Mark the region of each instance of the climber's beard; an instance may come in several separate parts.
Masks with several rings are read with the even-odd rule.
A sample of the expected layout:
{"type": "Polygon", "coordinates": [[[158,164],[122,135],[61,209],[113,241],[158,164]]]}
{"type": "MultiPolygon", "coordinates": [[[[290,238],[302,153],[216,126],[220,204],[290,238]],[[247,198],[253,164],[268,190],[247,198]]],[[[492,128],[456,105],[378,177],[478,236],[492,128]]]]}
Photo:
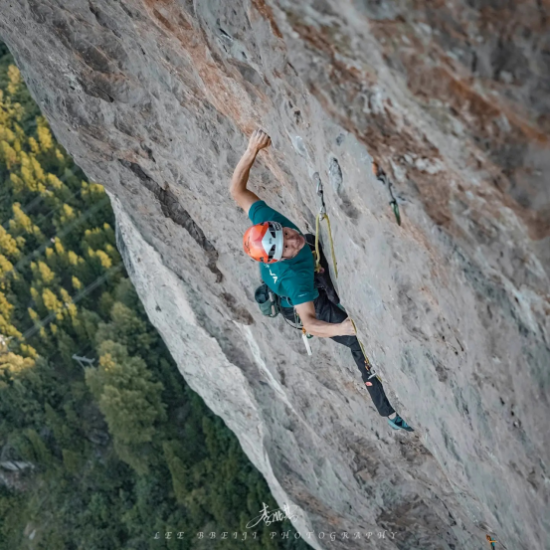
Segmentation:
{"type": "Polygon", "coordinates": [[[306,243],[305,237],[295,230],[288,228],[284,228],[284,249],[282,259],[290,259],[295,257],[300,251],[306,243]]]}

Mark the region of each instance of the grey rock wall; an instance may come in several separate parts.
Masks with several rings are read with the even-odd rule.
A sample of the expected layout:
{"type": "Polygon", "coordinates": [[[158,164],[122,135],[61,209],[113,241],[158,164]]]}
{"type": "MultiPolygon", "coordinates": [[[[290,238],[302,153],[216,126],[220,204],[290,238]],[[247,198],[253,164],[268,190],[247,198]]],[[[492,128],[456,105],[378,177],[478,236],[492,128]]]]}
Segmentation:
{"type": "Polygon", "coordinates": [[[479,549],[489,547],[484,535],[493,533],[503,549],[549,548],[549,361],[550,187],[548,183],[550,117],[549,2],[454,1],[423,4],[405,1],[167,0],[0,0],[0,36],[7,42],[56,135],[89,177],[107,186],[116,211],[125,262],[153,323],[161,332],[187,381],[238,436],[246,453],[266,477],[278,502],[296,505],[295,524],[301,533],[392,531],[394,539],[309,539],[316,548],[479,549]],[[274,146],[261,154],[251,176],[251,187],[305,230],[313,230],[317,205],[315,172],[323,181],[339,264],[337,287],[396,408],[417,428],[415,434],[394,433],[375,412],[349,354],[332,342],[313,339],[314,356],[308,359],[298,334],[281,321],[262,318],[252,300],[259,272],[241,251],[241,237],[249,222],[228,197],[228,182],[249,134],[259,124],[271,134],[274,146]],[[373,156],[391,176],[404,223],[399,227],[388,204],[390,194],[369,171],[373,156]]]}

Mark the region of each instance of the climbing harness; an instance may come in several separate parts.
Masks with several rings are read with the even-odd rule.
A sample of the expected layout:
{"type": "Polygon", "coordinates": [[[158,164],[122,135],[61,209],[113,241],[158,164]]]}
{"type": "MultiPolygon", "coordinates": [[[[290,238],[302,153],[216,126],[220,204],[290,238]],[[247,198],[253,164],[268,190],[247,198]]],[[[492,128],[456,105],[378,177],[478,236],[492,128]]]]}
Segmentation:
{"type": "MultiPolygon", "coordinates": [[[[271,318],[277,317],[281,311],[281,298],[270,290],[266,283],[262,282],[260,286],[255,289],[254,298],[262,314],[271,318]]],[[[304,331],[301,321],[294,309],[294,324],[283,315],[283,320],[291,327],[298,330],[304,331]]],[[[307,338],[312,338],[312,335],[307,335],[307,338]]],[[[311,355],[311,350],[309,350],[309,355],[311,355]]]]}
{"type": "MultiPolygon", "coordinates": [[[[281,314],[281,298],[270,290],[266,283],[262,282],[262,284],[255,290],[254,297],[263,315],[272,318],[277,317],[280,312],[281,314]]],[[[301,330],[302,334],[302,338],[308,355],[311,357],[312,353],[309,341],[313,336],[308,334],[303,326],[301,321],[294,308],[294,324],[283,315],[282,316],[286,324],[297,330],[301,330]]]]}
{"type": "Polygon", "coordinates": [[[381,183],[387,187],[391,198],[390,205],[391,206],[397,221],[398,225],[401,226],[401,220],[399,208],[397,201],[393,193],[393,185],[387,176],[382,168],[373,160],[372,166],[372,170],[374,175],[381,183]]]}
{"type": "MultiPolygon", "coordinates": [[[[255,291],[254,297],[263,315],[272,318],[276,317],[281,311],[280,297],[274,294],[265,283],[262,283],[255,291]]],[[[303,326],[299,317],[294,308],[294,324],[283,315],[282,316],[284,321],[293,328],[301,330],[302,334],[302,339],[304,343],[308,356],[312,356],[312,352],[309,341],[313,336],[308,334],[303,326]]]]}
{"type": "MultiPolygon", "coordinates": [[[[326,212],[326,208],[324,200],[323,186],[319,175],[317,172],[313,175],[316,182],[316,190],[317,194],[320,198],[320,208],[316,218],[315,251],[315,258],[316,272],[320,270],[321,255],[320,257],[319,246],[320,221],[326,220],[328,232],[335,277],[338,277],[337,263],[334,248],[329,216],[326,212]]],[[[364,357],[366,370],[370,373],[368,380],[375,377],[381,382],[380,378],[376,373],[369,360],[363,344],[358,338],[359,344],[364,357]]],[[[352,318],[348,316],[356,334],[357,336],[357,328],[352,318]]],[[[305,345],[308,350],[308,354],[311,354],[309,350],[309,345],[305,345]]]]}

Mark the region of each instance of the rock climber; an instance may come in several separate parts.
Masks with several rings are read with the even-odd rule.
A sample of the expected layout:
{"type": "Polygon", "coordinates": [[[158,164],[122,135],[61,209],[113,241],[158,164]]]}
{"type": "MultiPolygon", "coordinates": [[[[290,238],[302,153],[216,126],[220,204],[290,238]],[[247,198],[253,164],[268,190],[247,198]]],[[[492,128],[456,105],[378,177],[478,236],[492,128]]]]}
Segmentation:
{"type": "Polygon", "coordinates": [[[350,318],[338,305],[339,301],[328,276],[328,267],[324,259],[326,278],[318,277],[315,271],[315,263],[310,244],[297,226],[281,214],[271,208],[247,187],[250,171],[259,151],[271,145],[271,140],[267,133],[258,129],[252,133],[246,150],[235,168],[230,185],[230,192],[233,199],[248,215],[253,225],[245,232],[243,240],[244,251],[252,258],[260,263],[261,277],[273,293],[280,297],[282,315],[293,321],[295,310],[307,332],[313,336],[330,338],[350,349],[369,393],[380,415],[387,418],[392,429],[413,430],[395,411],[388,401],[381,382],[371,371],[366,362],[350,318]]]}

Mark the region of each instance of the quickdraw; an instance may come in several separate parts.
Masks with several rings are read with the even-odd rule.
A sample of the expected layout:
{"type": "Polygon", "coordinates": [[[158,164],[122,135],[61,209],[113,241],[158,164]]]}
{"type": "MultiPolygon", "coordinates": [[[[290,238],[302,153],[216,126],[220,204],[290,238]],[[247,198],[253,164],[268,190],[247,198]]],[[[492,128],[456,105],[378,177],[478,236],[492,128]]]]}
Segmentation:
{"type": "MultiPolygon", "coordinates": [[[[329,216],[326,212],[326,208],[324,200],[323,186],[319,175],[317,172],[313,175],[317,185],[316,190],[317,194],[320,198],[320,208],[316,218],[315,249],[315,271],[318,272],[321,267],[321,259],[319,247],[320,222],[326,219],[334,272],[336,278],[338,278],[337,262],[335,254],[330,222],[329,216]]],[[[373,368],[367,355],[363,343],[358,339],[365,361],[367,372],[371,373],[368,379],[375,377],[381,382],[382,381],[373,368]]],[[[353,319],[349,317],[355,332],[357,335],[357,329],[353,319]]],[[[304,341],[310,355],[309,344],[304,341]]]]}
{"type": "Polygon", "coordinates": [[[390,205],[391,206],[397,221],[398,225],[401,226],[401,218],[398,204],[396,199],[393,193],[393,185],[387,176],[382,168],[373,160],[372,166],[372,170],[375,177],[383,184],[387,187],[391,198],[390,205]]]}
{"type": "Polygon", "coordinates": [[[302,339],[306,348],[307,353],[310,357],[312,354],[311,348],[309,344],[309,340],[312,336],[307,333],[304,327],[302,327],[302,339]]]}

